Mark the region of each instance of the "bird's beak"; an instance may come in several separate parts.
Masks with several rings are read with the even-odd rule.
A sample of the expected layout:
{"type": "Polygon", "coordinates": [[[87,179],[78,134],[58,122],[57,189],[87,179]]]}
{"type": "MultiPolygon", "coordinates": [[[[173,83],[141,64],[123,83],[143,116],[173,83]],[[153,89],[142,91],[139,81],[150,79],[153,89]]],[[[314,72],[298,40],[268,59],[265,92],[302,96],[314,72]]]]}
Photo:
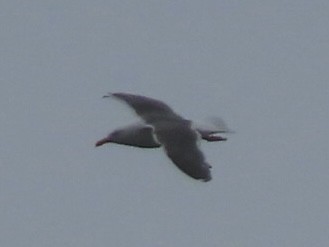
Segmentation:
{"type": "Polygon", "coordinates": [[[95,147],[97,147],[107,143],[111,142],[110,136],[107,136],[107,137],[100,140],[96,142],[95,147]]]}

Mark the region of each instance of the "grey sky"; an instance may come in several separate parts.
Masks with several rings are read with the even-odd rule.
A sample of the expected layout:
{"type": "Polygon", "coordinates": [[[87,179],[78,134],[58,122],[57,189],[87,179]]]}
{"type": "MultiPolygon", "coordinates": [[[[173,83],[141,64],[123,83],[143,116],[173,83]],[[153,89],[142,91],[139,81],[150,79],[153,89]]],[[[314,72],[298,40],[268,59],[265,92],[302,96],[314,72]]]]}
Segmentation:
{"type": "Polygon", "coordinates": [[[0,180],[0,247],[45,246],[49,247],[130,246],[155,247],[159,246],[292,247],[323,247],[329,243],[328,155],[329,85],[329,1],[212,1],[180,0],[172,1],[74,0],[64,1],[37,0],[25,1],[2,1],[0,8],[0,84],[1,121],[0,180]],[[138,120],[125,104],[100,97],[110,91],[121,91],[142,94],[163,100],[186,118],[202,120],[210,116],[221,116],[236,133],[225,143],[202,143],[202,148],[213,169],[213,180],[207,184],[189,178],[172,165],[161,150],[145,150],[113,145],[94,148],[95,141],[117,127],[138,120]]]}

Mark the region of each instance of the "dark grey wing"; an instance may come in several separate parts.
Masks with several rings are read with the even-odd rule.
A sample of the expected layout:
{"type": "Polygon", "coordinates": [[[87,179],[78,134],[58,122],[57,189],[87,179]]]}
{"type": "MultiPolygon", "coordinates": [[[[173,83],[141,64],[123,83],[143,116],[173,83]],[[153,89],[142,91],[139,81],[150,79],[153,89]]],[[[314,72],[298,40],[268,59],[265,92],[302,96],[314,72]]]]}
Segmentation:
{"type": "Polygon", "coordinates": [[[118,99],[123,101],[131,107],[142,119],[148,123],[152,123],[157,121],[161,121],[163,119],[172,119],[181,120],[183,119],[172,110],[169,106],[162,102],[158,100],[143,96],[124,93],[113,93],[103,97],[108,97],[112,96],[118,99]]]}
{"type": "Polygon", "coordinates": [[[181,122],[176,122],[169,125],[163,122],[155,125],[155,132],[156,136],[159,141],[163,146],[168,156],[177,167],[182,171],[188,175],[196,179],[201,179],[205,181],[211,180],[210,165],[206,163],[205,159],[203,154],[197,145],[197,139],[198,137],[196,132],[190,128],[191,124],[187,121],[179,121],[181,122]]]}

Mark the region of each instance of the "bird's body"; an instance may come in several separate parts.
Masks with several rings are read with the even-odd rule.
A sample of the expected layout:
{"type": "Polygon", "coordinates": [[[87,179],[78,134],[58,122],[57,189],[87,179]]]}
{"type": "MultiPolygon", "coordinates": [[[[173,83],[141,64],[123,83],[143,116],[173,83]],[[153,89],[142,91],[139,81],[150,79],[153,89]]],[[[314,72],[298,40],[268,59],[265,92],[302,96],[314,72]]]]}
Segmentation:
{"type": "Polygon", "coordinates": [[[138,124],[129,125],[125,127],[118,129],[114,131],[104,138],[96,142],[96,146],[100,146],[106,143],[114,143],[118,144],[131,146],[143,148],[157,148],[162,146],[156,139],[154,134],[154,130],[152,126],[140,123],[136,123],[138,124]]]}
{"type": "MultiPolygon", "coordinates": [[[[156,135],[154,133],[154,128],[150,125],[138,122],[139,123],[132,124],[115,130],[105,137],[96,142],[96,146],[100,146],[107,143],[113,143],[130,146],[142,148],[157,148],[161,147],[161,143],[157,139],[156,135]]],[[[216,134],[221,133],[227,132],[224,130],[220,130],[197,127],[196,129],[201,138],[209,142],[222,141],[226,141],[227,139],[216,134]]]]}

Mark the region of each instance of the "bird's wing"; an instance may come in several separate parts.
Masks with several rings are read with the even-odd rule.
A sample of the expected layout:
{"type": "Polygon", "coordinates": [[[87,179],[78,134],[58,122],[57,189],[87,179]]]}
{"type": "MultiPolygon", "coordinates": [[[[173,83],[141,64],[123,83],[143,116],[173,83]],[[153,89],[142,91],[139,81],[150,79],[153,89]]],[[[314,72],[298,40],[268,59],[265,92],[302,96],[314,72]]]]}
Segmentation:
{"type": "Polygon", "coordinates": [[[201,179],[205,181],[211,180],[210,165],[206,163],[205,159],[203,154],[197,145],[197,139],[198,137],[196,132],[190,128],[191,123],[179,121],[181,122],[170,123],[170,125],[163,122],[155,125],[155,134],[157,138],[164,148],[167,155],[178,168],[185,173],[190,176],[196,179],[201,179]]]}
{"type": "Polygon", "coordinates": [[[161,121],[164,119],[169,119],[182,120],[184,119],[177,114],[166,104],[158,100],[143,96],[130,94],[126,93],[110,93],[103,97],[109,97],[111,96],[125,102],[127,104],[146,122],[151,124],[154,122],[161,121]]]}

